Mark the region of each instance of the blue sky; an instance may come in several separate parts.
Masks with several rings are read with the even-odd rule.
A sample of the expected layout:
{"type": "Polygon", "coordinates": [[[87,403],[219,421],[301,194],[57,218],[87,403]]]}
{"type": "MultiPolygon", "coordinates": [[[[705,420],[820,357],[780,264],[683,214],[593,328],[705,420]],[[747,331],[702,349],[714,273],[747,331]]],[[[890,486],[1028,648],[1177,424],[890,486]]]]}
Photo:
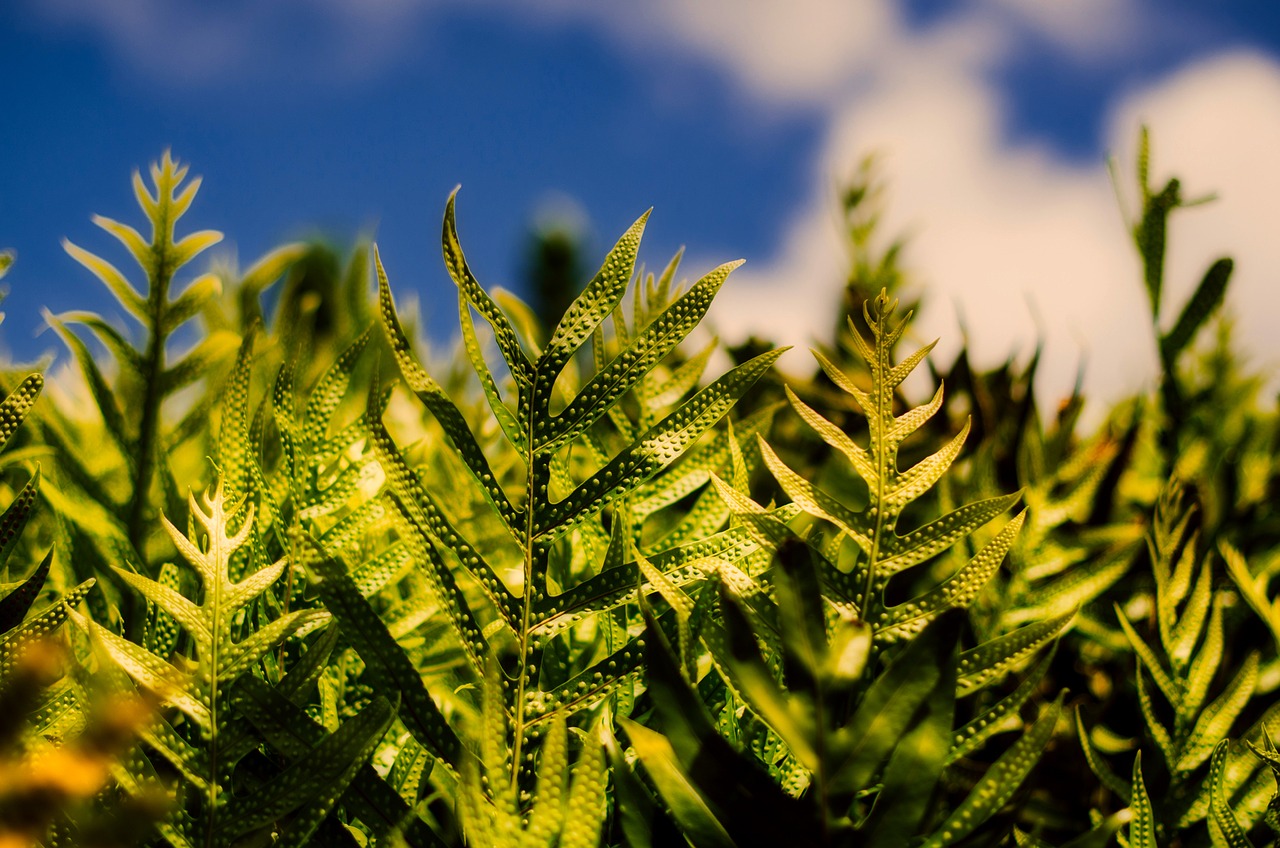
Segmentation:
{"type": "MultiPolygon", "coordinates": [[[[746,257],[710,318],[726,340],[754,331],[800,347],[827,330],[844,263],[836,228],[834,185],[867,151],[878,150],[890,181],[888,227],[912,234],[907,260],[929,297],[918,330],[955,348],[958,312],[989,361],[1046,338],[1050,392],[1067,387],[1082,353],[1092,362],[1089,386],[1108,398],[1139,387],[1151,374],[1150,342],[1138,332],[1143,298],[1103,162],[1108,152],[1128,154],[1140,120],[1154,126],[1156,175],[1182,174],[1191,191],[1217,189],[1221,202],[1183,217],[1171,263],[1171,288],[1185,290],[1218,252],[1234,252],[1241,265],[1230,307],[1260,368],[1280,361],[1274,324],[1280,256],[1272,209],[1280,184],[1280,12],[1256,2],[974,0],[968,3],[823,0],[655,0],[618,6],[581,0],[260,0],[205,4],[184,0],[15,0],[0,7],[0,74],[5,130],[0,136],[0,245],[17,249],[1,339],[21,356],[57,348],[38,311],[112,307],[58,244],[63,236],[126,264],[115,245],[88,221],[93,212],[139,223],[127,177],[169,147],[206,181],[186,224],[227,233],[221,251],[246,265],[279,242],[323,231],[342,240],[373,232],[398,291],[419,291],[436,336],[447,337],[453,326],[452,290],[438,257],[439,220],[446,194],[458,183],[462,243],[484,283],[510,285],[518,278],[523,240],[538,210],[570,202],[586,215],[596,256],[644,209],[655,206],[642,256],[656,266],[685,243],[690,274],[731,258],[746,257]]],[[[804,370],[807,354],[788,354],[790,368],[804,370]]]]}

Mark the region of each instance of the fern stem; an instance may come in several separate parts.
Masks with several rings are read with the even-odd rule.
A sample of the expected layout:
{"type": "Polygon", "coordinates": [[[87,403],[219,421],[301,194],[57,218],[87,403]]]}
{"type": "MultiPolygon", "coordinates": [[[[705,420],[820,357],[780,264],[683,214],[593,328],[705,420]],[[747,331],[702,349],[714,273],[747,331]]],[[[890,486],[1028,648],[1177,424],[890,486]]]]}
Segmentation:
{"type": "Polygon", "coordinates": [[[884,498],[886,483],[890,473],[896,473],[896,468],[889,468],[891,457],[887,442],[886,421],[892,418],[892,389],[886,390],[886,376],[890,369],[888,345],[884,342],[887,332],[887,294],[883,291],[875,300],[876,318],[874,325],[868,322],[874,336],[875,361],[872,367],[872,391],[875,410],[867,410],[872,450],[876,460],[877,478],[875,491],[871,493],[870,511],[874,522],[870,551],[868,555],[867,574],[861,601],[861,616],[869,626],[873,615],[871,607],[885,518],[884,498]]]}
{"type": "Polygon", "coordinates": [[[517,687],[513,713],[513,754],[510,779],[512,792],[518,797],[518,779],[523,752],[525,696],[527,690],[529,638],[533,598],[534,556],[545,556],[544,546],[534,542],[535,522],[534,507],[540,482],[545,487],[549,479],[549,458],[543,459],[536,455],[532,437],[526,451],[527,473],[525,509],[525,532],[521,626],[519,636],[519,650],[517,672],[517,687]]]}
{"type": "Polygon", "coordinates": [[[127,524],[128,537],[135,550],[141,555],[147,523],[146,509],[149,502],[150,485],[154,470],[162,395],[161,380],[164,372],[166,335],[164,328],[170,283],[174,269],[170,266],[169,257],[172,245],[172,222],[169,218],[169,209],[162,190],[156,218],[153,223],[152,266],[148,293],[152,322],[144,364],[144,393],[136,448],[137,460],[134,470],[132,497],[127,524]]]}

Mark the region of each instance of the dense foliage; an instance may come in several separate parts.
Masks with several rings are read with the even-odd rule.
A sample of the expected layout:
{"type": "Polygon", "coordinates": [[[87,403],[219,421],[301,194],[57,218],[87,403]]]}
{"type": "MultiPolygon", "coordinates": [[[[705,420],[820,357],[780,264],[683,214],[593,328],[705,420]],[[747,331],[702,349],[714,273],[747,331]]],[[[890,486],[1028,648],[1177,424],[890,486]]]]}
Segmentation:
{"type": "Polygon", "coordinates": [[[1141,207],[1132,220],[1162,373],[1154,393],[1118,404],[1085,430],[1079,391],[1055,405],[1035,396],[1038,357],[985,370],[911,346],[901,243],[882,244],[874,168],[865,165],[842,194],[852,259],[840,329],[815,351],[817,376],[787,384],[772,367],[781,352],[757,341],[729,350],[730,368],[708,375],[717,347],[686,344],[736,264],[681,283],[678,256],[656,276],[636,264],[647,212],[575,290],[539,294],[552,318],[472,276],[448,199],[441,238],[445,265],[458,290],[459,354],[427,354],[376,250],[288,244],[244,271],[187,272],[220,233],[177,231],[200,185],[167,154],[133,185],[151,234],[97,217],[138,264],[137,276],[70,242],[65,249],[114,294],[131,326],[89,312],[47,316],[76,365],[56,394],[33,369],[10,368],[0,416],[0,752],[0,846],[677,846],[1240,846],[1276,843],[1280,758],[1269,732],[1280,711],[1280,610],[1271,588],[1280,563],[1276,413],[1258,403],[1260,379],[1241,370],[1220,311],[1233,265],[1216,260],[1171,324],[1162,324],[1166,221],[1184,203],[1177,180],[1152,187],[1143,135],[1137,177],[1141,207]],[[934,384],[918,399],[902,385],[934,384]]]}

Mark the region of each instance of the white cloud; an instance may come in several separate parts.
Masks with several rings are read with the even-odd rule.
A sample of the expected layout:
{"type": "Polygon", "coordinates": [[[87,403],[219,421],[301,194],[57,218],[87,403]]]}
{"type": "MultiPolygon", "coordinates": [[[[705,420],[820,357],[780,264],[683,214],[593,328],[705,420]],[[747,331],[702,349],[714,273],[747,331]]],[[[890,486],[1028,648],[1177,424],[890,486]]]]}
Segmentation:
{"type": "Polygon", "coordinates": [[[1071,53],[1078,59],[1093,60],[1112,57],[1122,52],[1132,53],[1141,48],[1142,39],[1152,37],[1151,9],[1142,10],[1137,0],[1073,0],[1069,2],[1045,2],[1041,0],[985,0],[985,4],[993,13],[1008,15],[1012,22],[1026,28],[1071,53]]]}
{"type": "Polygon", "coordinates": [[[707,0],[703,3],[667,0],[659,5],[667,37],[683,42],[689,48],[726,65],[755,94],[781,99],[817,100],[837,95],[858,72],[872,66],[885,48],[898,40],[901,26],[892,3],[876,0],[852,3],[845,0],[792,0],[783,4],[770,0],[707,0]]]}
{"type": "Polygon", "coordinates": [[[125,67],[139,70],[155,83],[216,84],[286,76],[292,79],[321,80],[329,84],[360,79],[386,69],[405,49],[415,44],[414,35],[426,11],[441,4],[432,0],[233,0],[209,4],[198,0],[26,0],[29,11],[37,19],[60,29],[89,31],[104,39],[125,67]]]}

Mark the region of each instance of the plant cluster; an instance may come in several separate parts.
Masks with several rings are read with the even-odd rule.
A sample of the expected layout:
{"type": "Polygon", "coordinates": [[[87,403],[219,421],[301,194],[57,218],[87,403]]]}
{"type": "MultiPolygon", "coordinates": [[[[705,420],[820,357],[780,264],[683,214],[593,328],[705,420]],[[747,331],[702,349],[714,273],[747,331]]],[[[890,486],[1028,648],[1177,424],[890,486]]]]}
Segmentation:
{"type": "Polygon", "coordinates": [[[901,241],[880,247],[876,172],[868,161],[843,193],[851,256],[843,327],[815,352],[817,376],[786,381],[772,368],[781,352],[753,343],[731,350],[728,370],[707,375],[718,346],[686,343],[736,263],[682,283],[678,255],[657,275],[637,264],[647,212],[615,243],[597,273],[556,306],[554,321],[473,277],[448,199],[441,242],[462,333],[457,357],[426,353],[376,251],[287,244],[250,267],[189,273],[218,232],[177,233],[200,184],[167,154],[133,185],[151,234],[96,217],[138,264],[137,276],[70,242],[65,249],[107,287],[133,325],[85,312],[46,316],[71,353],[80,379],[42,396],[42,374],[8,370],[0,420],[0,756],[0,846],[633,846],[916,846],[1237,846],[1275,844],[1280,827],[1280,758],[1272,739],[1280,680],[1280,610],[1270,587],[1280,567],[1278,421],[1233,353],[1223,317],[1214,347],[1194,343],[1220,310],[1233,266],[1218,259],[1170,325],[1162,320],[1166,221],[1184,203],[1176,180],[1152,188],[1144,133],[1137,169],[1141,208],[1132,221],[1162,370],[1157,391],[1117,405],[1085,432],[1078,390],[1046,421],[1034,386],[1039,357],[979,370],[964,351],[948,366],[911,339],[901,241]],[[921,403],[903,388],[908,379],[934,384],[921,403]]]}

